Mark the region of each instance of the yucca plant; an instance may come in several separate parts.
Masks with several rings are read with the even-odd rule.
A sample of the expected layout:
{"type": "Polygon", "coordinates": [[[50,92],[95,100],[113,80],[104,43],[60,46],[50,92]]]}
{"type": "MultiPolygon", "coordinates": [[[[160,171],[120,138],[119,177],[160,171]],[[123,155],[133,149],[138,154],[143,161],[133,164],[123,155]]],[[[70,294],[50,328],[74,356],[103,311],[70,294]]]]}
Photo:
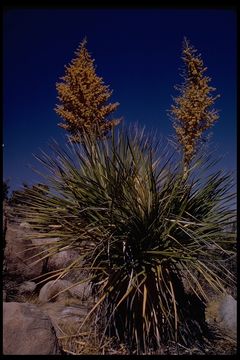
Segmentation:
{"type": "Polygon", "coordinates": [[[222,254],[231,255],[228,244],[235,241],[233,233],[223,230],[232,217],[234,212],[228,207],[235,195],[230,194],[231,186],[230,175],[224,174],[220,171],[207,176],[198,174],[198,170],[211,168],[211,161],[203,156],[195,159],[188,179],[183,179],[180,168],[168,150],[155,143],[142,131],[136,129],[129,131],[123,129],[119,132],[113,131],[112,138],[98,141],[92,136],[85,134],[82,144],[69,144],[64,148],[59,147],[55,142],[52,146],[53,154],[42,153],[37,159],[49,170],[44,176],[48,191],[38,192],[36,188],[30,189],[18,211],[22,212],[34,231],[32,237],[44,237],[57,239],[41,251],[43,259],[59,251],[73,248],[79,250],[79,259],[58,273],[58,277],[63,277],[73,269],[88,269],[93,291],[96,296],[96,303],[87,318],[96,313],[98,317],[99,332],[103,336],[114,336],[128,347],[130,353],[147,353],[160,347],[170,341],[182,342],[188,345],[203,335],[205,326],[204,307],[207,297],[204,287],[206,283],[216,291],[225,292],[226,286],[234,282],[233,276],[221,263],[222,254]]]}

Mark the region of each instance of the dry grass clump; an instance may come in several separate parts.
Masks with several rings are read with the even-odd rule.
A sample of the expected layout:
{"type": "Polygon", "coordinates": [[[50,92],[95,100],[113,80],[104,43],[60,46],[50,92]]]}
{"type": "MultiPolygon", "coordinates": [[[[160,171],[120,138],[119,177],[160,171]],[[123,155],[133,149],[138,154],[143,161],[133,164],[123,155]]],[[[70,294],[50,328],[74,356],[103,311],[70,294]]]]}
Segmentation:
{"type": "Polygon", "coordinates": [[[85,329],[87,330],[82,332],[76,333],[76,327],[71,327],[68,323],[64,323],[59,326],[59,330],[62,334],[58,336],[59,343],[63,350],[66,354],[75,355],[112,355],[116,354],[127,355],[127,350],[124,344],[118,344],[114,338],[107,338],[106,336],[104,343],[100,345],[99,336],[96,332],[91,323],[86,324],[85,329]]]}
{"type": "Polygon", "coordinates": [[[18,295],[16,300],[14,300],[20,302],[25,303],[29,303],[37,305],[39,304],[38,294],[37,293],[34,293],[30,294],[20,294],[18,295]]]}

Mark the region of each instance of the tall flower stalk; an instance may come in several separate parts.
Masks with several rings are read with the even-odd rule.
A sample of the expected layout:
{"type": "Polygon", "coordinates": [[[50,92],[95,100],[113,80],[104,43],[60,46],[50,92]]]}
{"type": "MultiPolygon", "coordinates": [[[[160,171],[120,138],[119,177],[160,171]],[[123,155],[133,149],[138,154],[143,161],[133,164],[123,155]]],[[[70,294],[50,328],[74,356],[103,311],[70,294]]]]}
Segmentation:
{"type": "Polygon", "coordinates": [[[180,92],[179,96],[174,98],[174,104],[171,108],[170,113],[173,120],[173,125],[176,132],[177,138],[182,148],[183,154],[183,173],[185,178],[188,172],[189,166],[192,159],[198,148],[199,144],[203,138],[203,133],[215,124],[219,117],[218,111],[213,108],[213,106],[219,95],[213,96],[210,94],[216,89],[208,84],[212,79],[204,74],[207,69],[204,64],[200,54],[197,54],[197,50],[192,46],[185,37],[183,44],[182,59],[184,63],[184,70],[182,75],[184,80],[182,85],[174,87],[180,92]]]}
{"type": "Polygon", "coordinates": [[[70,135],[70,139],[76,142],[81,141],[83,132],[94,133],[99,137],[103,137],[115,126],[120,123],[121,119],[110,119],[110,115],[118,108],[119,103],[109,103],[108,101],[112,94],[108,86],[105,85],[103,79],[96,74],[96,69],[94,65],[94,61],[86,48],[86,37],[81,43],[75,54],[76,56],[67,67],[65,65],[65,75],[61,79],[62,81],[56,84],[59,102],[55,109],[56,113],[65,121],[58,125],[65,129],[70,135]]]}

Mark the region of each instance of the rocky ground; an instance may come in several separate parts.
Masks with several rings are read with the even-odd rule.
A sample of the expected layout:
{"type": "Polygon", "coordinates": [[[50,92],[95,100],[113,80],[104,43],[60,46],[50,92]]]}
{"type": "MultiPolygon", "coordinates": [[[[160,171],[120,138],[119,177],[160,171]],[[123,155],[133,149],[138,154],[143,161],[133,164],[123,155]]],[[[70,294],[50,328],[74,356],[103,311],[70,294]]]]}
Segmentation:
{"type": "MultiPolygon", "coordinates": [[[[71,287],[76,281],[76,277],[72,276],[61,280],[46,280],[39,284],[39,276],[47,272],[60,269],[79,255],[72,251],[65,251],[54,256],[49,263],[40,260],[36,254],[36,250],[28,248],[29,242],[25,238],[30,229],[27,223],[8,222],[5,237],[6,242],[3,275],[3,348],[4,354],[66,354],[70,355],[83,354],[128,354],[123,344],[115,346],[112,339],[106,339],[105,344],[99,344],[94,330],[87,321],[79,333],[79,327],[94,304],[94,300],[91,296],[88,283],[79,284],[75,287],[71,287]],[[34,259],[39,261],[33,265],[29,256],[36,256],[34,259]]],[[[169,346],[161,349],[158,354],[172,355],[183,354],[192,355],[196,354],[207,355],[228,355],[236,353],[236,299],[229,295],[223,298],[212,296],[206,311],[206,320],[209,326],[209,337],[206,341],[204,348],[194,347],[190,349],[169,342],[169,346]]]]}

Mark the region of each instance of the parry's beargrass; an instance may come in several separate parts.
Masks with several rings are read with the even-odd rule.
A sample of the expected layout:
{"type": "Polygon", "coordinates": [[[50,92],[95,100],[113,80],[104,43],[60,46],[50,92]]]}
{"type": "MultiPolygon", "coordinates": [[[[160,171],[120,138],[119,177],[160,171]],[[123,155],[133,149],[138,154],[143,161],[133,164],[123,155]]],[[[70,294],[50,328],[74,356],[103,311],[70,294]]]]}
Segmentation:
{"type": "Polygon", "coordinates": [[[103,340],[105,336],[114,336],[127,346],[130,352],[141,354],[158,348],[169,341],[181,342],[187,345],[203,336],[205,323],[204,318],[204,305],[207,299],[204,283],[209,285],[214,291],[223,292],[234,280],[233,275],[222,265],[221,258],[232,255],[231,245],[235,240],[235,234],[224,230],[234,214],[230,206],[232,201],[230,176],[219,171],[209,175],[210,160],[203,156],[199,156],[194,159],[187,180],[182,175],[180,165],[176,164],[167,149],[163,149],[142,131],[122,129],[118,132],[114,131],[111,138],[98,141],[92,136],[85,134],[82,144],[69,143],[62,149],[56,142],[52,146],[52,155],[43,153],[37,158],[48,171],[44,174],[46,187],[40,192],[35,188],[29,189],[16,210],[22,213],[30,224],[33,231],[32,237],[55,238],[41,253],[42,258],[50,256],[59,251],[75,248],[79,253],[79,259],[61,271],[58,276],[63,277],[74,269],[83,269],[89,271],[93,292],[97,298],[96,303],[88,316],[97,313],[99,332],[103,340]],[[209,174],[204,175],[203,167],[209,174]],[[203,172],[199,178],[199,169],[203,172]]]}

